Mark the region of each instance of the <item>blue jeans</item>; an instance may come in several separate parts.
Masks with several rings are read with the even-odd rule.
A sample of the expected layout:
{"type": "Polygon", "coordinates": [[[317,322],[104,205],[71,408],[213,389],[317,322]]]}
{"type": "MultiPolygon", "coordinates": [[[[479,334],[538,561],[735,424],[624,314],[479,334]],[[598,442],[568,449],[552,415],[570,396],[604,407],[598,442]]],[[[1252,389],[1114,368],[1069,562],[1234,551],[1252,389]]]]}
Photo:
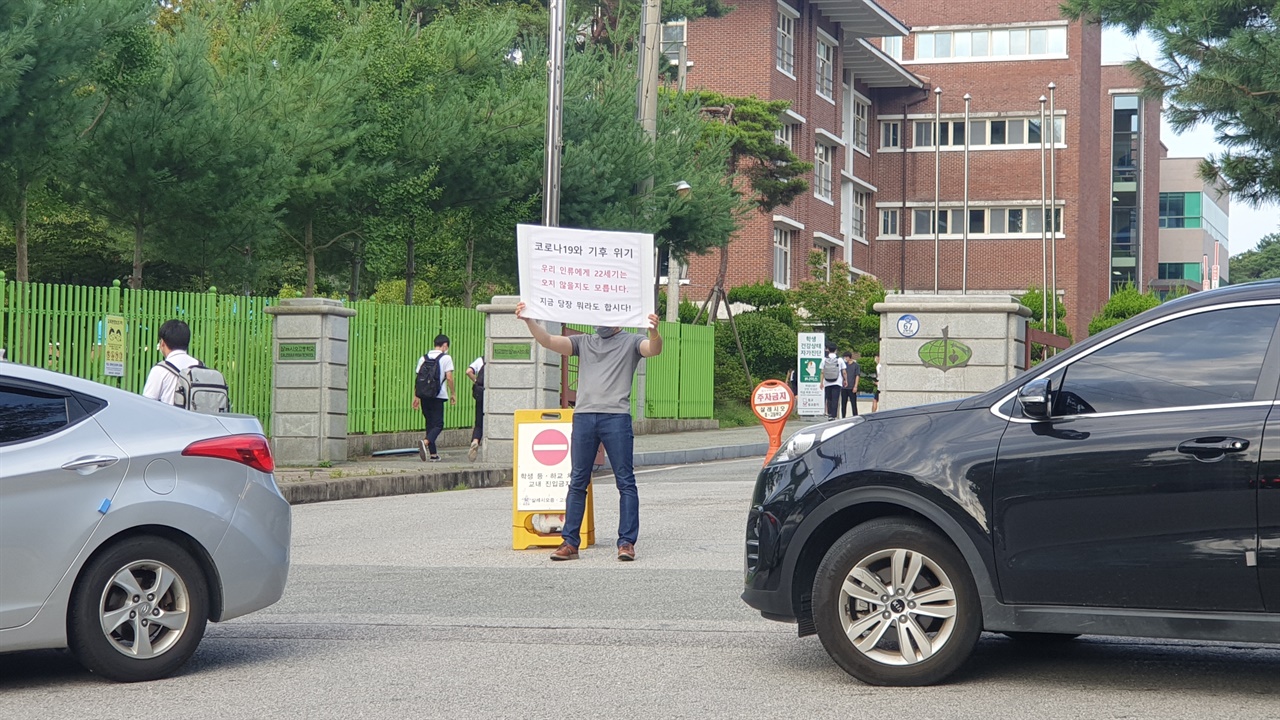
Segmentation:
{"type": "Polygon", "coordinates": [[[639,523],[638,495],[633,468],[633,450],[634,438],[630,413],[574,413],[571,449],[572,468],[566,502],[565,524],[562,530],[563,541],[575,547],[581,546],[580,531],[585,511],[587,491],[598,446],[602,444],[613,469],[620,498],[620,516],[618,532],[618,544],[635,543],[638,537],[639,523]]]}

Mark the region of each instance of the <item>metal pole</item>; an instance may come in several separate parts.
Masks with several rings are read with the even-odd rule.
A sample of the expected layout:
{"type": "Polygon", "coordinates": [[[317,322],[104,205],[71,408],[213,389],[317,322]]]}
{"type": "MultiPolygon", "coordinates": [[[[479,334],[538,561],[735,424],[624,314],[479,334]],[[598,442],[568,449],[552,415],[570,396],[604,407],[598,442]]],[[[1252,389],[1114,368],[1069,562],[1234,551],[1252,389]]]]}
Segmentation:
{"type": "MultiPolygon", "coordinates": [[[[683,273],[683,264],[676,256],[669,251],[667,295],[668,300],[666,318],[667,322],[679,322],[678,310],[680,301],[680,283],[683,273]]],[[[682,95],[686,89],[687,65],[687,24],[684,29],[685,34],[678,47],[677,87],[682,95]]]]}
{"type": "Polygon", "coordinates": [[[1042,314],[1041,319],[1042,329],[1047,329],[1046,324],[1049,316],[1048,307],[1048,242],[1044,226],[1044,218],[1046,202],[1046,168],[1045,147],[1046,131],[1045,122],[1046,104],[1047,98],[1042,95],[1039,99],[1040,106],[1041,180],[1041,203],[1040,207],[1042,242],[1042,314]]]}
{"type": "MultiPolygon", "coordinates": [[[[905,292],[906,247],[907,197],[907,152],[907,133],[910,126],[908,120],[908,104],[904,102],[903,107],[902,121],[899,132],[899,149],[901,153],[901,202],[900,215],[898,219],[898,229],[900,240],[900,261],[898,290],[900,295],[905,292]]],[[[919,102],[927,99],[927,94],[919,102]]],[[[913,228],[913,232],[918,232],[918,228],[913,228]]]]}
{"type": "Polygon", "coordinates": [[[548,111],[545,144],[545,168],[543,186],[543,225],[550,227],[559,226],[563,99],[565,28],[565,8],[567,0],[549,0],[550,22],[550,35],[548,69],[548,111]]]}
{"type": "Polygon", "coordinates": [[[1057,334],[1057,319],[1056,248],[1058,208],[1056,202],[1056,124],[1055,103],[1056,83],[1050,82],[1048,86],[1049,90],[1049,141],[1050,155],[1049,186],[1050,198],[1049,227],[1051,247],[1051,311],[1053,323],[1048,331],[1057,334]]]}
{"type": "Polygon", "coordinates": [[[934,293],[939,295],[939,265],[940,243],[940,100],[943,90],[935,86],[935,121],[933,129],[933,139],[935,150],[935,197],[933,221],[934,227],[935,251],[934,284],[934,293]]]}
{"type": "Polygon", "coordinates": [[[965,105],[964,126],[965,141],[964,148],[964,170],[963,174],[964,196],[962,255],[962,294],[967,294],[967,266],[969,231],[969,163],[970,141],[969,137],[970,121],[970,107],[971,95],[967,92],[964,96],[965,105]]]}
{"type": "MultiPolygon", "coordinates": [[[[661,15],[660,0],[643,0],[637,92],[637,116],[642,128],[652,143],[656,143],[657,101],[658,92],[661,25],[661,15]]],[[[658,277],[658,249],[655,245],[653,261],[655,273],[654,300],[656,309],[659,290],[658,277]]],[[[654,179],[651,175],[643,181],[639,190],[644,197],[652,193],[654,179]]]]}

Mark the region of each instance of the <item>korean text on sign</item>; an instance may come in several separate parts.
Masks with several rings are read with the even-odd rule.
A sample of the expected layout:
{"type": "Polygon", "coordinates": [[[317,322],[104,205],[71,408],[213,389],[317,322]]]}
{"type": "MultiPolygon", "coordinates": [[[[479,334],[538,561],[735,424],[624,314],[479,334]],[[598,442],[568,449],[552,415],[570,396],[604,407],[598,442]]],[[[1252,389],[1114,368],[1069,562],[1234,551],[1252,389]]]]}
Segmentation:
{"type": "Polygon", "coordinates": [[[571,323],[623,327],[647,328],[647,316],[653,312],[654,265],[653,236],[648,234],[600,231],[521,225],[517,227],[521,296],[527,307],[526,317],[571,323]]]}

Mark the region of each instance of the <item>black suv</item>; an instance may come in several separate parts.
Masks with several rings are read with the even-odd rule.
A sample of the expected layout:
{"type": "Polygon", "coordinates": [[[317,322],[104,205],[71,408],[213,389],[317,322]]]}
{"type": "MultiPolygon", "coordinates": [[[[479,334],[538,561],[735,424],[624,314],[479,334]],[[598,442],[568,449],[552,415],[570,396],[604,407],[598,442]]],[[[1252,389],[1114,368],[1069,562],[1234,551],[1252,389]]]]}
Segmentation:
{"type": "Polygon", "coordinates": [[[816,633],[833,659],[852,676],[871,684],[912,685],[939,682],[966,661],[983,629],[1029,640],[1055,640],[1090,634],[1280,643],[1280,410],[1274,410],[1280,378],[1280,282],[1266,281],[1190,295],[1163,305],[1078,344],[1016,379],[980,396],[818,425],[795,433],[758,476],[747,526],[744,601],[770,619],[797,623],[801,637],[816,633]]]}

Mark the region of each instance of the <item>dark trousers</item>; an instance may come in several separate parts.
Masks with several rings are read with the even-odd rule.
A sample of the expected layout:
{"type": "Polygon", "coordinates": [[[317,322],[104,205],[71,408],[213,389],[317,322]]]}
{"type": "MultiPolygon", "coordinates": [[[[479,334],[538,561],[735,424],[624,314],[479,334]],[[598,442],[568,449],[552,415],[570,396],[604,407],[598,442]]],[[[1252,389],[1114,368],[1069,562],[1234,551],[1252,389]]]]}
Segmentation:
{"type": "Polygon", "coordinates": [[[473,441],[478,442],[482,440],[483,434],[483,422],[484,412],[483,407],[484,397],[484,393],[483,389],[477,389],[473,388],[473,397],[475,404],[475,413],[472,436],[471,437],[473,441]]]}
{"type": "Polygon", "coordinates": [[[826,415],[830,418],[834,418],[838,417],[841,395],[843,388],[838,385],[833,385],[824,388],[825,399],[826,415]]]}
{"type": "Polygon", "coordinates": [[[847,417],[849,413],[847,412],[850,405],[852,406],[852,415],[857,416],[858,412],[856,391],[848,388],[843,388],[841,395],[841,417],[847,417]]]}
{"type": "Polygon", "coordinates": [[[426,429],[425,433],[428,444],[428,450],[431,455],[438,455],[436,441],[444,428],[444,413],[446,400],[438,398],[421,399],[421,407],[425,419],[426,429]]]}
{"type": "Polygon", "coordinates": [[[639,527],[638,495],[633,467],[634,436],[631,416],[627,413],[578,413],[573,416],[571,447],[571,477],[566,499],[565,523],[562,529],[562,541],[576,547],[581,544],[580,532],[585,512],[587,491],[599,445],[603,444],[614,473],[620,499],[618,545],[637,542],[639,527]]]}

